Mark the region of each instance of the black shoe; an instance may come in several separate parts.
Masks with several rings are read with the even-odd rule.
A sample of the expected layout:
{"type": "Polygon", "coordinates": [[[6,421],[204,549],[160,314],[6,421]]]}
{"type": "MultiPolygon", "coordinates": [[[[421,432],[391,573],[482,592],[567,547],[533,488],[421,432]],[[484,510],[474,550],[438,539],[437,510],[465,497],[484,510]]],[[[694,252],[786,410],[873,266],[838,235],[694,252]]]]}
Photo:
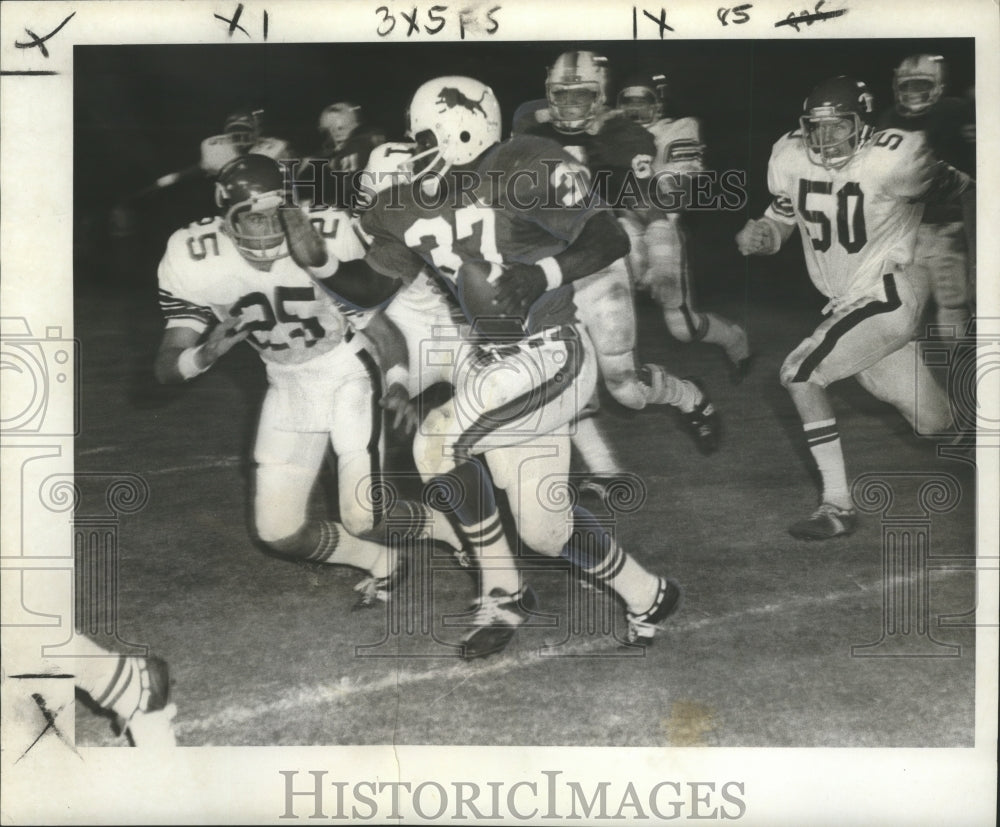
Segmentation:
{"type": "Polygon", "coordinates": [[[370,576],[356,584],[354,588],[360,595],[353,608],[357,610],[370,608],[380,603],[387,603],[393,593],[407,577],[409,572],[409,565],[405,556],[399,552],[395,569],[388,576],[380,577],[370,576]]]}
{"type": "Polygon", "coordinates": [[[700,382],[692,377],[685,380],[692,383],[701,394],[701,399],[692,411],[688,412],[678,410],[678,415],[684,428],[688,431],[700,453],[707,455],[715,453],[718,449],[720,441],[721,423],[719,415],[700,382]]]}
{"type": "Polygon", "coordinates": [[[473,606],[475,614],[473,621],[476,627],[466,634],[462,639],[463,648],[462,657],[467,660],[488,656],[499,652],[504,649],[527,618],[538,606],[537,596],[530,587],[524,586],[513,595],[498,587],[491,590],[488,596],[479,598],[473,606]]]}
{"type": "Polygon", "coordinates": [[[651,608],[642,614],[626,613],[628,624],[627,639],[630,644],[647,645],[653,641],[656,631],[663,628],[664,622],[678,610],[681,603],[682,593],[679,583],[674,579],[661,577],[656,598],[651,608]]]}

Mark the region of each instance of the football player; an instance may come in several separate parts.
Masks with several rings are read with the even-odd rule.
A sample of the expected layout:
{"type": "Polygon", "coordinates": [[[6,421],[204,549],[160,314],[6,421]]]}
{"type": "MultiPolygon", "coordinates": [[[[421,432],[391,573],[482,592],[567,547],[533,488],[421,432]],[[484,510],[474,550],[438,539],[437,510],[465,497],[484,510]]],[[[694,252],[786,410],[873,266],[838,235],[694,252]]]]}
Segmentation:
{"type": "Polygon", "coordinates": [[[465,658],[481,657],[502,650],[536,604],[533,590],[521,584],[493,494],[493,483],[506,491],[523,542],[542,554],[564,557],[616,591],[626,605],[630,637],[645,643],[677,608],[681,593],[676,581],[647,572],[588,511],[545,495],[546,479],[565,477],[570,466],[567,427],[593,392],[597,371],[592,345],[577,325],[571,283],[623,257],[628,241],[609,211],[577,203],[589,186],[585,169],[550,141],[521,135],[500,144],[500,107],[491,89],[471,77],[447,76],[427,82],[415,92],[409,108],[409,133],[416,143],[410,179],[380,195],[362,216],[362,228],[374,240],[363,261],[342,262],[325,282],[333,289],[383,276],[414,280],[428,267],[464,311],[465,328],[452,378],[454,398],[428,414],[414,441],[414,458],[437,502],[456,517],[459,530],[480,561],[481,587],[471,630],[463,639],[465,658]],[[505,284],[517,296],[541,295],[517,315],[501,310],[505,284]],[[553,193],[578,195],[554,209],[553,193]]]}
{"type": "MultiPolygon", "coordinates": [[[[515,113],[514,133],[543,137],[555,141],[597,179],[603,172],[611,201],[623,192],[629,180],[650,180],[655,147],[651,134],[608,107],[609,83],[606,57],[587,51],[569,51],[559,56],[547,73],[545,106],[528,102],[515,113]]],[[[701,452],[709,455],[718,448],[719,430],[717,413],[700,386],[694,381],[680,379],[654,363],[638,367],[635,351],[637,341],[635,309],[626,259],[622,258],[586,278],[574,283],[576,306],[597,350],[601,374],[610,393],[621,405],[638,410],[651,403],[675,406],[701,452]]],[[[595,449],[575,441],[585,458],[595,449]]]]}
{"type": "MultiPolygon", "coordinates": [[[[254,451],[256,464],[254,515],[257,535],[271,550],[285,557],[319,563],[350,565],[370,572],[372,577],[360,584],[364,601],[385,597],[399,567],[384,543],[381,480],[382,431],[380,358],[387,358],[361,329],[368,318],[349,305],[338,306],[315,282],[292,242],[307,233],[332,257],[345,261],[365,254],[349,213],[321,207],[308,212],[285,203],[284,175],[277,161],[251,153],[227,164],[219,175],[216,194],[221,215],[199,221],[173,234],[159,268],[160,303],[167,324],[155,363],[155,374],[161,382],[186,382],[206,371],[238,342],[246,340],[255,347],[266,366],[269,387],[262,406],[254,451]],[[307,519],[308,501],[328,446],[337,453],[340,522],[307,519]]],[[[455,547],[458,541],[442,515],[422,505],[395,500],[392,526],[402,536],[423,539],[433,536],[455,547]]]]}
{"type": "Polygon", "coordinates": [[[785,360],[779,374],[801,418],[805,437],[822,479],[821,504],[811,516],[790,526],[790,533],[800,539],[821,540],[849,534],[856,528],[856,512],[851,501],[838,427],[826,388],[831,383],[853,375],[874,396],[895,406],[914,425],[926,433],[941,432],[952,424],[947,396],[917,355],[914,338],[928,294],[926,279],[912,257],[923,202],[974,198],[973,182],[967,175],[933,157],[920,133],[892,129],[876,132],[872,97],[865,83],[840,75],[817,86],[806,98],[799,128],[775,142],[768,165],[768,186],[774,198],[761,219],[749,221],[735,239],[741,254],[774,254],[798,226],[809,273],[814,285],[830,300],[823,311],[827,318],[785,360]]]}
{"type": "Polygon", "coordinates": [[[170,682],[168,666],[163,659],[155,656],[128,656],[108,651],[89,638],[78,636],[73,644],[77,652],[73,665],[75,687],[88,695],[97,706],[116,715],[121,723],[121,733],[127,733],[133,746],[152,749],[161,749],[177,746],[172,722],[177,713],[176,704],[169,702],[170,682]]]}
{"type": "MultiPolygon", "coordinates": [[[[704,341],[722,347],[731,363],[731,377],[735,383],[742,382],[750,365],[750,350],[747,335],[740,325],[714,313],[699,312],[695,310],[688,254],[688,237],[681,212],[661,210],[652,207],[648,210],[623,212],[621,217],[632,242],[629,258],[633,278],[637,286],[649,292],[662,309],[666,325],[671,334],[681,342],[704,341]]],[[[617,104],[624,116],[651,132],[656,143],[652,167],[658,180],[676,187],[678,178],[704,171],[704,152],[699,121],[692,117],[667,117],[665,111],[667,100],[667,83],[664,75],[634,76],[627,80],[618,93],[617,104]]]]}
{"type": "Polygon", "coordinates": [[[136,210],[139,202],[155,193],[172,187],[184,181],[202,179],[214,180],[223,166],[238,157],[251,153],[262,154],[278,160],[292,158],[293,151],[287,141],[279,138],[263,136],[262,131],[263,110],[233,112],[227,116],[222,133],[205,138],[200,145],[200,158],[198,163],[177,171],[166,174],[158,178],[151,184],[125,198],[112,209],[110,217],[111,234],[115,238],[126,238],[137,231],[136,210]]]}
{"type": "MultiPolygon", "coordinates": [[[[975,114],[970,100],[946,95],[947,69],[944,59],[940,55],[916,54],[905,58],[895,70],[893,81],[895,105],[883,111],[878,120],[878,127],[909,131],[922,131],[935,156],[970,175],[975,173],[975,114]]],[[[957,203],[927,204],[917,234],[914,261],[924,267],[929,277],[937,322],[942,328],[951,327],[957,336],[964,333],[970,319],[970,306],[975,301],[975,286],[970,274],[962,205],[957,203]]]]}
{"type": "Polygon", "coordinates": [[[356,195],[355,174],[365,168],[372,150],[387,141],[383,129],[365,123],[361,107],[351,102],[336,102],[321,110],[317,127],[323,141],[319,156],[330,160],[326,172],[336,181],[332,197],[327,199],[328,203],[345,208],[352,207],[356,195]]]}

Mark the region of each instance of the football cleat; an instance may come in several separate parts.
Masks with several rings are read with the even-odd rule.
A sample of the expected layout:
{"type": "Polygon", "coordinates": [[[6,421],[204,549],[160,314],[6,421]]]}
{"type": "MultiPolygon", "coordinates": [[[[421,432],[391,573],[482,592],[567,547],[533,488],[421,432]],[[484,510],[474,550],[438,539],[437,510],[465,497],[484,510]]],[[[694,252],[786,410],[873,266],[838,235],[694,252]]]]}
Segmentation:
{"type": "Polygon", "coordinates": [[[609,493],[616,485],[621,485],[621,477],[611,474],[591,474],[580,480],[577,487],[580,494],[590,493],[597,496],[602,500],[607,500],[609,493]]]}
{"type": "Polygon", "coordinates": [[[141,691],[137,711],[150,713],[162,710],[168,705],[170,690],[169,669],[165,660],[154,655],[147,658],[138,658],[141,691]]]}
{"type": "Polygon", "coordinates": [[[682,593],[679,583],[674,579],[660,577],[657,595],[651,608],[645,612],[638,614],[626,611],[626,618],[628,623],[627,636],[627,642],[631,644],[646,645],[652,642],[657,630],[662,630],[666,620],[677,612],[681,603],[682,593]]]}
{"type": "Polygon", "coordinates": [[[177,712],[176,704],[169,703],[170,689],[169,665],[160,657],[151,656],[147,658],[135,658],[140,682],[140,695],[136,708],[128,718],[123,718],[122,730],[127,733],[133,746],[145,748],[167,748],[176,746],[176,740],[173,729],[172,721],[177,712]]]}
{"type": "Polygon", "coordinates": [[[176,738],[173,726],[173,720],[177,713],[177,708],[175,704],[171,703],[155,712],[147,712],[137,711],[126,724],[126,731],[131,742],[134,747],[146,749],[169,749],[177,746],[176,738]]]}
{"type": "Polygon", "coordinates": [[[854,509],[842,509],[830,503],[823,502],[809,518],[798,522],[789,527],[789,533],[795,538],[805,540],[823,540],[841,536],[847,536],[854,532],[857,526],[857,515],[854,509]]]}
{"type": "Polygon", "coordinates": [[[685,412],[678,409],[677,413],[682,425],[692,437],[700,453],[707,455],[715,453],[718,449],[720,440],[721,424],[720,418],[714,406],[699,381],[688,377],[685,381],[692,383],[700,393],[700,400],[691,412],[685,412]]]}
{"type": "Polygon", "coordinates": [[[748,375],[752,367],[752,355],[745,358],[737,360],[731,363],[729,371],[730,380],[732,384],[737,385],[741,384],[748,375]]]}
{"type": "Polygon", "coordinates": [[[741,326],[734,323],[733,327],[738,340],[732,345],[725,348],[730,364],[729,378],[733,384],[741,384],[750,370],[752,358],[747,334],[741,326]]]}
{"type": "Polygon", "coordinates": [[[353,610],[370,608],[380,603],[387,603],[393,594],[407,577],[409,570],[409,566],[404,556],[398,555],[396,568],[388,575],[381,577],[369,576],[355,585],[354,590],[360,593],[353,610]]]}
{"type": "Polygon", "coordinates": [[[476,626],[462,638],[462,657],[467,660],[484,657],[500,652],[504,649],[527,618],[538,606],[537,596],[530,587],[524,586],[513,595],[498,587],[493,588],[487,597],[478,598],[473,607],[474,615],[472,623],[476,626]]]}

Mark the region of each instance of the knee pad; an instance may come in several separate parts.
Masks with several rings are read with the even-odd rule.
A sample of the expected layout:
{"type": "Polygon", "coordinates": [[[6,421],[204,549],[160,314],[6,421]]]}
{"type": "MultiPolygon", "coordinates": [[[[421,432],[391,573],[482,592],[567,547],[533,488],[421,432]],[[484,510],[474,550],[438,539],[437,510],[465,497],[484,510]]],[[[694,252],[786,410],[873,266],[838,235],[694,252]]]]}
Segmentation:
{"type": "Polygon", "coordinates": [[[435,408],[425,419],[418,428],[413,441],[413,453],[415,464],[425,482],[432,478],[446,473],[454,468],[454,461],[450,449],[452,440],[447,430],[457,427],[453,417],[435,408]]]}

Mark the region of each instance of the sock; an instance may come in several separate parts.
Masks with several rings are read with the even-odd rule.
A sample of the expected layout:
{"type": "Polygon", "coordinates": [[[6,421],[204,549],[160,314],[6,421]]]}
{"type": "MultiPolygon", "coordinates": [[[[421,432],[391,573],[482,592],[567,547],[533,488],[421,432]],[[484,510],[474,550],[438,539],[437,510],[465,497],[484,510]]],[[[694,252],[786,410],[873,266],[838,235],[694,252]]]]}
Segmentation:
{"type": "Polygon", "coordinates": [[[647,372],[651,379],[650,384],[651,389],[649,401],[654,404],[668,405],[676,407],[686,413],[690,413],[702,400],[702,395],[699,389],[690,381],[681,379],[671,374],[662,367],[654,364],[648,364],[643,367],[643,372],[647,372]]]}
{"type": "Polygon", "coordinates": [[[269,543],[272,548],[287,556],[315,563],[352,566],[369,571],[374,577],[385,577],[391,572],[388,550],[385,545],[371,540],[354,537],[335,521],[317,520],[308,523],[290,538],[269,543]]]}
{"type": "Polygon", "coordinates": [[[479,564],[481,576],[481,594],[488,595],[493,588],[500,588],[511,594],[517,593],[520,583],[518,573],[512,552],[507,541],[493,494],[492,483],[487,471],[475,457],[458,463],[449,474],[433,478],[427,485],[434,487],[437,500],[456,517],[456,529],[472,550],[479,564]]]}
{"type": "Polygon", "coordinates": [[[614,476],[620,474],[621,470],[613,455],[612,450],[594,416],[590,416],[577,420],[575,432],[572,436],[572,443],[578,452],[588,470],[593,474],[601,476],[614,476]]]}
{"type": "Polygon", "coordinates": [[[625,601],[631,613],[641,613],[649,610],[655,601],[658,592],[659,578],[647,571],[617,544],[611,532],[599,523],[590,512],[576,505],[573,510],[574,524],[570,539],[561,551],[561,556],[580,568],[593,578],[611,587],[625,601]]]}
{"type": "Polygon", "coordinates": [[[835,418],[809,423],[804,423],[803,427],[808,445],[822,477],[823,493],[822,498],[823,502],[828,502],[840,508],[848,509],[853,508],[847,484],[846,472],[839,433],[835,418]]]}
{"type": "Polygon", "coordinates": [[[104,709],[109,709],[126,719],[130,718],[140,707],[143,702],[140,672],[143,665],[138,658],[108,652],[102,657],[83,657],[78,659],[75,684],[90,695],[94,702],[104,709]]]}
{"type": "Polygon", "coordinates": [[[378,533],[373,534],[383,542],[389,542],[390,534],[399,539],[420,540],[433,540],[445,543],[453,550],[461,549],[461,542],[446,515],[423,504],[411,501],[396,501],[382,526],[376,528],[375,532],[383,528],[384,538],[378,533]]]}
{"type": "Polygon", "coordinates": [[[699,327],[702,331],[701,336],[702,341],[723,347],[729,359],[735,363],[750,356],[748,338],[740,326],[713,313],[696,314],[705,321],[700,322],[699,327]]]}

